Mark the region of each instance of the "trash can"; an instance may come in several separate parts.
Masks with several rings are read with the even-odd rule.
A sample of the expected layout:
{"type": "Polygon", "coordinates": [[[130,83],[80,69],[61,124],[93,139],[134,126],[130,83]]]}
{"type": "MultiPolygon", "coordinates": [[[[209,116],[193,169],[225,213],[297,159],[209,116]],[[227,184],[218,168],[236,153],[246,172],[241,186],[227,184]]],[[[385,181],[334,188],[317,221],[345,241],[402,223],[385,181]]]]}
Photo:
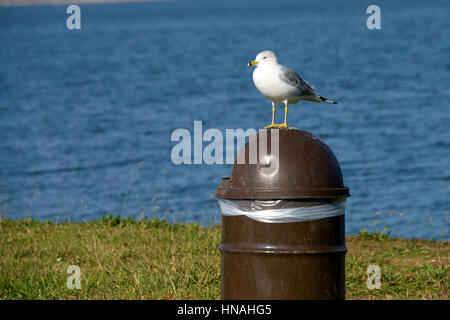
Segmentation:
{"type": "Polygon", "coordinates": [[[261,130],[249,139],[248,143],[239,152],[234,164],[229,178],[224,178],[216,193],[222,212],[222,236],[219,248],[221,252],[221,298],[225,300],[257,299],[345,299],[345,255],[347,250],[345,244],[345,199],[350,196],[349,189],[343,183],[343,178],[339,164],[331,149],[311,133],[293,128],[272,128],[267,130],[261,130]],[[260,152],[264,145],[263,141],[267,141],[267,153],[260,152]],[[256,161],[252,162],[252,153],[257,149],[256,161]],[[268,174],[267,164],[276,165],[268,174]],[[257,141],[256,146],[252,145],[251,141],[257,141]],[[278,143],[273,144],[275,136],[278,143]],[[246,159],[239,163],[238,159],[246,159]]]}

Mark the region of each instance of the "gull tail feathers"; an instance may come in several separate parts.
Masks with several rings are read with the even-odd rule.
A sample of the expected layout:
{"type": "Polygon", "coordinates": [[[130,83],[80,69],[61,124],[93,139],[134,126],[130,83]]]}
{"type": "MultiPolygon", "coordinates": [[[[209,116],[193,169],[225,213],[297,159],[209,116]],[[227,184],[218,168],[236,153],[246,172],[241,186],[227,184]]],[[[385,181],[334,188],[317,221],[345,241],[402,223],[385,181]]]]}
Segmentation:
{"type": "Polygon", "coordinates": [[[331,100],[322,96],[319,96],[320,100],[323,102],[325,102],[333,104],[338,104],[338,102],[331,100]]]}

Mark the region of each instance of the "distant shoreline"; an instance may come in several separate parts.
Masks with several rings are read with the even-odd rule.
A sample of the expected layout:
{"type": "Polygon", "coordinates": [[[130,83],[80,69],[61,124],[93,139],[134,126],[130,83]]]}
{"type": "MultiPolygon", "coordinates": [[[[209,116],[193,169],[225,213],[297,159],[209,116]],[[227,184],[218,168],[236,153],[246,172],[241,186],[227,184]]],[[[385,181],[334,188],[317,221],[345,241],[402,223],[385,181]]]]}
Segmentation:
{"type": "Polygon", "coordinates": [[[49,5],[66,5],[75,4],[79,5],[88,4],[94,4],[117,3],[122,3],[145,2],[152,2],[171,1],[169,0],[0,0],[0,7],[13,7],[26,6],[49,5]]]}

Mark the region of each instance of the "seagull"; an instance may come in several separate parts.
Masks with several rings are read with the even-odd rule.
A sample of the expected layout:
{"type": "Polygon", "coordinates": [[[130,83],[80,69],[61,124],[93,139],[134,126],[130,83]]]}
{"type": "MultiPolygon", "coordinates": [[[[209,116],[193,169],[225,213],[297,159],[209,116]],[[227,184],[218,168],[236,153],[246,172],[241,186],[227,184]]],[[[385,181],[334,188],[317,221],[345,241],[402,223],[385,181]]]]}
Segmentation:
{"type": "Polygon", "coordinates": [[[308,83],[304,80],[294,71],[278,63],[278,59],[274,52],[268,50],[260,53],[256,56],[255,60],[248,63],[248,67],[252,66],[256,66],[253,75],[253,80],[256,87],[264,96],[272,101],[272,123],[263,129],[275,127],[282,128],[287,128],[288,104],[295,104],[302,100],[317,102],[324,102],[337,104],[337,102],[326,98],[317,94],[314,86],[308,83]],[[283,124],[274,124],[275,112],[275,103],[285,103],[285,120],[283,124]]]}

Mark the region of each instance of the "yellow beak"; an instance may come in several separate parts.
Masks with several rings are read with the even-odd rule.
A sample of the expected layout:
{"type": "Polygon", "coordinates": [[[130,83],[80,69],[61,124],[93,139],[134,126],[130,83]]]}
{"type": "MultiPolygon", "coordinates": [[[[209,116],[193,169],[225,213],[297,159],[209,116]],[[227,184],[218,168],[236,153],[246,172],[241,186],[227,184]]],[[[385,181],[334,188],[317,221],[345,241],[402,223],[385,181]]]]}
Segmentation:
{"type": "Polygon", "coordinates": [[[252,61],[248,63],[248,67],[253,66],[255,66],[259,63],[255,61],[252,61]]]}

